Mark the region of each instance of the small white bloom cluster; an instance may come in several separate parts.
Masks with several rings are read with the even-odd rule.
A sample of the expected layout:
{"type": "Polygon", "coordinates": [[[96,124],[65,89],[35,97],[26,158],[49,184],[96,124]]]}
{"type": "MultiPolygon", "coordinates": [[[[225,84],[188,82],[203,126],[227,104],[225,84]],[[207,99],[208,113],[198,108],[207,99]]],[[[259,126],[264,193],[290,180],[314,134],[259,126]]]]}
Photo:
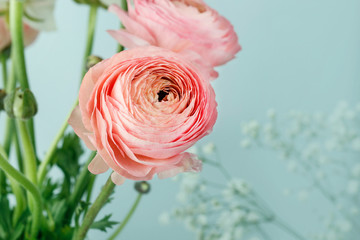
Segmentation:
{"type": "MultiPolygon", "coordinates": [[[[240,144],[243,148],[255,147],[275,151],[285,162],[289,172],[303,176],[308,185],[297,193],[298,200],[304,201],[311,197],[311,193],[320,192],[332,207],[331,218],[327,222],[322,233],[315,234],[313,239],[320,240],[357,239],[350,236],[360,236],[359,206],[360,199],[360,104],[350,107],[347,103],[342,102],[329,114],[320,113],[310,114],[297,111],[292,111],[285,117],[278,116],[274,110],[269,110],[266,122],[262,123],[253,120],[242,124],[242,133],[243,137],[240,144]],[[338,206],[347,206],[346,208],[338,206]]],[[[287,190],[283,194],[288,195],[295,191],[287,190]]]]}
{"type": "Polygon", "coordinates": [[[178,207],[174,208],[171,213],[164,213],[160,215],[159,219],[161,223],[168,224],[171,219],[176,219],[184,223],[187,228],[195,233],[199,240],[241,240],[260,239],[256,235],[257,229],[264,223],[269,222],[273,219],[271,215],[257,198],[249,184],[243,180],[234,178],[228,181],[226,185],[222,185],[218,183],[214,184],[200,178],[199,174],[189,173],[185,173],[175,179],[180,182],[180,190],[177,197],[178,203],[178,207]]]}

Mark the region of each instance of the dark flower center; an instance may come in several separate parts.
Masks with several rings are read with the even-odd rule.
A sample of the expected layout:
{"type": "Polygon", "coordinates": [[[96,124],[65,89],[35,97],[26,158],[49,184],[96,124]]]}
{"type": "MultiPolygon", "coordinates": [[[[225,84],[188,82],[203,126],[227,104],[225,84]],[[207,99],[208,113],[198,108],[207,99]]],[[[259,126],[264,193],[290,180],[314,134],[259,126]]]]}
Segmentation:
{"type": "Polygon", "coordinates": [[[167,96],[169,93],[169,92],[161,90],[157,93],[158,97],[158,101],[161,102],[162,100],[167,101],[167,96]]]}

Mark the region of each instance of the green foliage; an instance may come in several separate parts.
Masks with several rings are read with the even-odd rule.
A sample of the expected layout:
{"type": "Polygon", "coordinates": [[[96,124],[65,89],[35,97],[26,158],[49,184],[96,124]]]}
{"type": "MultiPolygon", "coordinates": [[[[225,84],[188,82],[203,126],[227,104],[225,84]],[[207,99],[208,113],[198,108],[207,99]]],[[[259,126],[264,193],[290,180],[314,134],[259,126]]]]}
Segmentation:
{"type": "Polygon", "coordinates": [[[65,179],[66,178],[70,179],[72,177],[76,177],[79,173],[80,168],[79,159],[83,152],[79,138],[73,133],[68,133],[70,134],[65,135],[63,139],[62,145],[61,147],[57,149],[54,160],[54,163],[58,165],[58,167],[62,170],[65,175],[65,179]]]}
{"type": "Polygon", "coordinates": [[[118,224],[119,222],[112,221],[108,220],[110,219],[112,215],[110,214],[105,216],[102,219],[93,223],[92,224],[90,228],[95,229],[102,230],[100,231],[107,232],[107,228],[110,228],[110,230],[113,226],[114,225],[118,224]]]}
{"type": "Polygon", "coordinates": [[[29,216],[29,212],[27,211],[23,212],[18,221],[14,224],[12,223],[13,211],[10,207],[8,199],[6,197],[0,196],[0,207],[1,211],[0,218],[0,239],[3,240],[15,240],[20,239],[20,237],[24,234],[25,226],[25,222],[29,216]]]}

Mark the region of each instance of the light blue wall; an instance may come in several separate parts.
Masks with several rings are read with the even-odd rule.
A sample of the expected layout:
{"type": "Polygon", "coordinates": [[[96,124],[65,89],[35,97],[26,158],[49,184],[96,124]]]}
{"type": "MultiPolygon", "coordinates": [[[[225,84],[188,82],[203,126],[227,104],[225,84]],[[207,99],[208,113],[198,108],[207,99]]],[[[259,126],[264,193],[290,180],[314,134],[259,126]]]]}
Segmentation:
{"type": "MultiPolygon", "coordinates": [[[[282,197],[281,193],[284,188],[299,180],[285,172],[283,164],[268,160],[267,156],[259,153],[239,150],[240,121],[264,118],[267,109],[274,108],[281,112],[291,109],[298,109],[308,111],[329,111],[340,99],[352,102],[359,100],[360,92],[360,1],[356,0],[216,0],[206,0],[209,4],[215,8],[232,22],[238,34],[243,49],[234,61],[218,69],[221,77],[214,82],[219,106],[219,117],[213,133],[203,141],[212,141],[216,143],[227,167],[233,175],[246,179],[257,189],[275,210],[301,233],[316,228],[316,221],[311,218],[311,211],[303,205],[282,197]]],[[[81,63],[84,47],[87,18],[87,8],[68,1],[58,0],[56,8],[58,31],[42,34],[33,46],[29,47],[26,54],[32,88],[36,95],[39,103],[39,112],[36,123],[39,154],[43,154],[72,105],[77,93],[81,63]]],[[[193,237],[179,223],[164,227],[159,225],[157,219],[160,212],[170,209],[175,204],[176,184],[169,180],[153,180],[151,194],[145,197],[134,217],[119,239],[136,240],[140,239],[175,240],[189,240],[193,237]]],[[[118,28],[118,22],[116,17],[102,10],[99,16],[96,33],[94,53],[104,57],[110,57],[116,49],[116,43],[104,30],[118,28]]],[[[132,181],[127,181],[124,186],[116,188],[116,194],[111,205],[104,209],[103,214],[112,213],[115,219],[121,220],[136,195],[132,189],[132,181]]],[[[96,194],[107,177],[106,173],[97,179],[96,194]]],[[[275,239],[284,240],[289,239],[276,231],[270,229],[275,239]]],[[[89,239],[102,239],[103,234],[94,231],[89,239]]],[[[212,173],[205,166],[204,174],[209,178],[212,173]]]]}

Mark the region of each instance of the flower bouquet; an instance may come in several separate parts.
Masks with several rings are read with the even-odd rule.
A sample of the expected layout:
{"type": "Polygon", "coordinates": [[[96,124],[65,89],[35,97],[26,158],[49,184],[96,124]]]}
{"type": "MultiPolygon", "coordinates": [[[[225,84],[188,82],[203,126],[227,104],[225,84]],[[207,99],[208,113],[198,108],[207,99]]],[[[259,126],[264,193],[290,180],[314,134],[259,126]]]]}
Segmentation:
{"type": "Polygon", "coordinates": [[[218,75],[214,68],[231,60],[240,49],[237,36],[231,24],[215,10],[210,7],[202,0],[130,0],[126,1],[92,0],[74,0],[89,8],[88,32],[78,99],[74,99],[74,105],[44,156],[37,152],[34,123],[37,107],[36,96],[32,93],[26,64],[24,47],[30,45],[41,31],[55,29],[52,14],[55,4],[52,0],[10,0],[0,2],[0,44],[3,86],[0,92],[0,107],[5,126],[0,151],[0,239],[85,239],[90,228],[105,230],[118,224],[106,216],[101,220],[96,219],[97,214],[108,201],[116,185],[121,185],[126,179],[134,180],[139,196],[126,217],[116,228],[109,239],[115,239],[126,225],[142,196],[150,190],[149,182],[156,174],[159,179],[172,177],[183,172],[200,172],[202,163],[196,155],[186,151],[199,140],[210,133],[216,121],[217,115],[215,96],[211,83],[218,75]],[[97,14],[102,7],[120,18],[121,28],[102,33],[111,35],[119,44],[118,52],[106,60],[91,55],[97,14]],[[108,179],[94,202],[90,202],[96,174],[107,172],[111,169],[108,179]],[[50,173],[53,168],[60,168],[63,177],[57,180],[50,173]],[[79,159],[84,153],[88,154],[86,163],[82,163],[79,159]],[[75,132],[65,133],[69,124],[75,132]],[[92,151],[83,151],[83,144],[92,151]]]}

